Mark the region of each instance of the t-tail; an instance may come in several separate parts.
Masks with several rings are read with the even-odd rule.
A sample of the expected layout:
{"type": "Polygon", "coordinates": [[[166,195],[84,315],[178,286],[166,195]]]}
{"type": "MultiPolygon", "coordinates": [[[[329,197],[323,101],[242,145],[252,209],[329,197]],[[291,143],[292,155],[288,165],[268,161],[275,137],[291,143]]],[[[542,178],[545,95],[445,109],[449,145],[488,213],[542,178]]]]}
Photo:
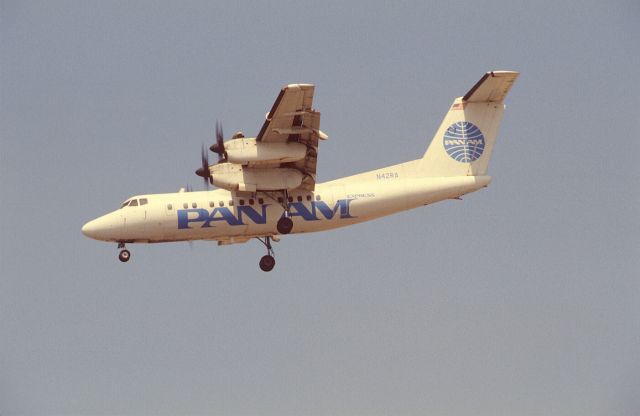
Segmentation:
{"type": "Polygon", "coordinates": [[[493,71],[485,74],[464,96],[455,99],[422,159],[419,165],[419,172],[420,176],[439,177],[464,176],[486,176],[488,166],[505,106],[503,101],[519,74],[513,71],[493,71]]]}

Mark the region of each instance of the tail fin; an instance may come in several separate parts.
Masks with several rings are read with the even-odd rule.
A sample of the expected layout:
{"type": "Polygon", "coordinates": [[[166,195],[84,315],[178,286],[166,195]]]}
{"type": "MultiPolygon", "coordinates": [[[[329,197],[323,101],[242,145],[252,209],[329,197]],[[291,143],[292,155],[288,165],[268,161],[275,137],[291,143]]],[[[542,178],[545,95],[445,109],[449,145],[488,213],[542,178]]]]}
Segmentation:
{"type": "Polygon", "coordinates": [[[493,71],[485,74],[464,96],[455,99],[421,161],[419,170],[421,175],[442,177],[459,176],[481,176],[486,174],[489,162],[504,109],[503,101],[519,74],[513,71],[493,71]]]}

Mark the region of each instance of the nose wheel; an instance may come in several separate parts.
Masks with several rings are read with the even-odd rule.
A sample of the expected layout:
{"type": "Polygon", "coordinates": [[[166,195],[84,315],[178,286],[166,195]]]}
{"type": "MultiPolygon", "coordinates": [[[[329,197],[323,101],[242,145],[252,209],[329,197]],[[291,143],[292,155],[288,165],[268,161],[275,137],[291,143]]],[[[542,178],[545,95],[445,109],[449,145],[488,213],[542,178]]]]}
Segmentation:
{"type": "Polygon", "coordinates": [[[259,266],[262,271],[267,272],[271,271],[275,266],[276,261],[275,260],[274,253],[273,249],[271,245],[271,237],[269,236],[263,237],[265,238],[256,237],[259,241],[263,243],[267,249],[267,254],[261,258],[259,262],[259,266]]]}
{"type": "Polygon", "coordinates": [[[130,251],[126,249],[124,243],[119,243],[117,248],[121,249],[121,250],[118,256],[119,260],[124,263],[124,262],[128,262],[131,256],[130,251]]]}

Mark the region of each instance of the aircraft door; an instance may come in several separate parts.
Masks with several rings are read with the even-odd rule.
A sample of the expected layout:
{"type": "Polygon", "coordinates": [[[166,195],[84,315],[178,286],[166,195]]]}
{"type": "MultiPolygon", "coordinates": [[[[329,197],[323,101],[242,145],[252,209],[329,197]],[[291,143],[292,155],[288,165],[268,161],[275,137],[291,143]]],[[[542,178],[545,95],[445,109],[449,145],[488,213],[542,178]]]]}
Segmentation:
{"type": "Polygon", "coordinates": [[[162,205],[164,206],[161,208],[164,213],[164,215],[169,217],[175,215],[176,210],[177,208],[174,203],[167,203],[162,205]]]}

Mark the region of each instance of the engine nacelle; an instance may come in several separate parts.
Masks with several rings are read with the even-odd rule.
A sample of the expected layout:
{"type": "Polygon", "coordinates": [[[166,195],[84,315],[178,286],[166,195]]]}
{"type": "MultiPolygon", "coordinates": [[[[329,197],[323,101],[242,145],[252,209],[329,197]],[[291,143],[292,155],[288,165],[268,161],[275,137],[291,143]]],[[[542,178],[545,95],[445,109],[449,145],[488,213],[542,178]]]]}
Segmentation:
{"type": "Polygon", "coordinates": [[[267,191],[283,190],[284,189],[290,190],[299,187],[302,183],[304,176],[301,172],[295,169],[287,168],[269,168],[247,167],[234,163],[221,163],[210,167],[212,182],[215,186],[233,191],[236,190],[241,191],[254,192],[258,190],[267,191]]]}
{"type": "Polygon", "coordinates": [[[307,146],[298,142],[282,143],[269,143],[257,142],[255,138],[247,138],[241,137],[224,142],[224,148],[227,154],[227,160],[232,163],[244,165],[255,166],[262,164],[294,162],[306,158],[307,146]]]}

